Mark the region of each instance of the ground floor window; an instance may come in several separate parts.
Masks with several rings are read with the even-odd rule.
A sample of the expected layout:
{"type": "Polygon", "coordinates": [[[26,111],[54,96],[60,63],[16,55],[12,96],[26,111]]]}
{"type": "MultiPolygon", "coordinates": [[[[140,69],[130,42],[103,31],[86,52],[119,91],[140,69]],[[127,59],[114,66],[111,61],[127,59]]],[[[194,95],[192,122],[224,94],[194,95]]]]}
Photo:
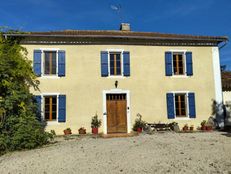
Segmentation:
{"type": "Polygon", "coordinates": [[[44,96],[44,112],[45,120],[48,121],[56,121],[57,119],[57,96],[44,96]]]}
{"type": "Polygon", "coordinates": [[[186,117],[187,107],[186,109],[187,103],[187,96],[184,92],[184,94],[175,94],[175,107],[176,117],[186,117]]]}
{"type": "Polygon", "coordinates": [[[196,111],[195,94],[192,92],[171,92],[166,94],[167,108],[167,113],[168,119],[183,118],[196,118],[196,111]]]}

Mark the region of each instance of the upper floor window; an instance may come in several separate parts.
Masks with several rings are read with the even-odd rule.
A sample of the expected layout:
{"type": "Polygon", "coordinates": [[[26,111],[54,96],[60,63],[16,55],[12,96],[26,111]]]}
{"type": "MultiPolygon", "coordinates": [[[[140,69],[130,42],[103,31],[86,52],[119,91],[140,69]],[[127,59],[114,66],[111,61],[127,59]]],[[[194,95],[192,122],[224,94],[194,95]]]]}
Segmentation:
{"type": "Polygon", "coordinates": [[[120,76],[130,76],[130,52],[126,51],[101,51],[101,75],[102,77],[113,76],[119,77],[120,76]]]}
{"type": "Polygon", "coordinates": [[[165,52],[165,70],[166,76],[181,76],[179,75],[192,76],[193,74],[193,69],[192,56],[192,52],[172,52],[168,51],[170,52],[165,52]]]}
{"type": "Polygon", "coordinates": [[[112,53],[114,52],[110,53],[110,75],[121,75],[121,53],[116,52],[112,53]]]}
{"type": "Polygon", "coordinates": [[[185,65],[184,54],[182,53],[173,53],[173,71],[174,75],[184,75],[185,73],[185,65]]]}
{"type": "Polygon", "coordinates": [[[57,55],[56,51],[45,51],[44,54],[44,74],[47,75],[56,75],[57,63],[57,55]]]}
{"type": "Polygon", "coordinates": [[[60,76],[65,76],[65,51],[56,49],[41,49],[39,50],[34,50],[33,65],[34,73],[38,76],[57,76],[62,77],[60,76]]]}

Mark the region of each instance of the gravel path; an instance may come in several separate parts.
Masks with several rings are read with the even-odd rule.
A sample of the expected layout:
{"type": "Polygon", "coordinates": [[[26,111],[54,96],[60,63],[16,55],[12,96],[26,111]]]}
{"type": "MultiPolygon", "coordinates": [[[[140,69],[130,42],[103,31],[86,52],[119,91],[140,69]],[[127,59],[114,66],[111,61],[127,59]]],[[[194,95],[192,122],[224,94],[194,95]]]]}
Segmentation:
{"type": "Polygon", "coordinates": [[[29,174],[48,174],[52,173],[56,174],[63,173],[92,173],[104,174],[119,173],[137,173],[141,174],[146,173],[224,173],[231,174],[231,134],[218,132],[204,133],[176,133],[166,132],[164,133],[158,133],[151,135],[142,135],[134,137],[124,138],[113,138],[109,139],[86,137],[80,138],[76,138],[69,140],[57,139],[58,143],[41,148],[33,150],[10,153],[0,157],[0,174],[16,173],[29,174]]]}

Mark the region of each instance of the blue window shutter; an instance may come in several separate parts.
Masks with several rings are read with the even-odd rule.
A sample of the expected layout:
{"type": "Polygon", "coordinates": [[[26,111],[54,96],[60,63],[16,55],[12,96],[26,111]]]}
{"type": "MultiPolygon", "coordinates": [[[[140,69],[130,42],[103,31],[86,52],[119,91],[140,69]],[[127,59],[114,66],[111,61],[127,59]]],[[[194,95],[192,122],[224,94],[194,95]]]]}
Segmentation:
{"type": "Polygon", "coordinates": [[[108,76],[108,52],[104,51],[101,51],[101,76],[104,77],[108,76]]]}
{"type": "Polygon", "coordinates": [[[34,72],[37,76],[41,76],[41,59],[42,51],[40,50],[34,50],[33,64],[33,68],[34,72]]]}
{"type": "Polygon", "coordinates": [[[41,121],[41,103],[42,99],[40,95],[36,95],[35,98],[37,109],[37,111],[36,116],[39,121],[41,121]]]}
{"type": "Polygon", "coordinates": [[[58,122],[66,122],[66,95],[59,95],[59,107],[58,105],[59,109],[58,122]]]}
{"type": "Polygon", "coordinates": [[[123,64],[124,72],[124,76],[130,76],[130,52],[126,52],[128,51],[124,52],[123,53],[123,64]]]}
{"type": "Polygon", "coordinates": [[[193,74],[193,69],[192,56],[192,52],[186,52],[186,70],[187,76],[192,76],[193,74]]]}
{"type": "Polygon", "coordinates": [[[174,97],[173,93],[167,93],[166,97],[167,103],[167,113],[168,119],[174,119],[175,118],[174,105],[174,97]]]}
{"type": "Polygon", "coordinates": [[[189,117],[192,118],[196,118],[196,114],[195,101],[195,97],[194,93],[188,93],[188,97],[189,109],[189,117]]]}
{"type": "Polygon", "coordinates": [[[59,51],[58,52],[58,76],[61,76],[59,77],[64,76],[65,76],[65,51],[61,50],[59,51]]]}
{"type": "Polygon", "coordinates": [[[172,76],[172,52],[165,52],[165,70],[166,76],[172,76]]]}

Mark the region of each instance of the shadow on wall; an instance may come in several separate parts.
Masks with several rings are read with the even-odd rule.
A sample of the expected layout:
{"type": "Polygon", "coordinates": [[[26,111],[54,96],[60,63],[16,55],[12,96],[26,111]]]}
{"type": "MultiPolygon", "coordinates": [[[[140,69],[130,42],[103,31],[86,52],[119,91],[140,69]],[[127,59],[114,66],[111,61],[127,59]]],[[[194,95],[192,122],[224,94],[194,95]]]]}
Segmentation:
{"type": "Polygon", "coordinates": [[[226,114],[225,109],[225,105],[222,104],[224,103],[218,103],[217,101],[213,100],[212,101],[212,118],[213,118],[217,128],[224,128],[225,120],[225,116],[226,114]]]}

